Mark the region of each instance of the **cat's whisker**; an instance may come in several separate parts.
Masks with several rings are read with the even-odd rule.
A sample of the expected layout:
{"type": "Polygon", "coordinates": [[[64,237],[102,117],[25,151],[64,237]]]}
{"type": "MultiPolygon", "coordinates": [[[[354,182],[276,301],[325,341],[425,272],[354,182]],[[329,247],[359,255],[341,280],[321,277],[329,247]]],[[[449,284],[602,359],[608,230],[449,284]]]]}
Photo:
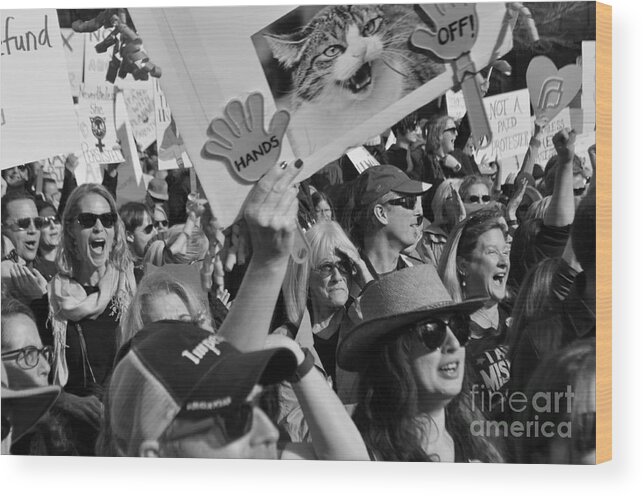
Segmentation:
{"type": "Polygon", "coordinates": [[[393,71],[399,74],[404,77],[407,77],[408,75],[402,72],[401,72],[394,67],[388,63],[385,57],[382,57],[381,60],[385,65],[393,71]]]}

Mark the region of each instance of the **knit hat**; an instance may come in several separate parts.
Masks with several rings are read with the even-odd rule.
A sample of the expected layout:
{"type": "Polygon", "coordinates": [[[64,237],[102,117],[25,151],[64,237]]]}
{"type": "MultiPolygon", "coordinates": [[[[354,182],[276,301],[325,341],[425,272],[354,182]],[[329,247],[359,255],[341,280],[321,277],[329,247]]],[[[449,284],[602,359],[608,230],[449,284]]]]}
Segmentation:
{"type": "Polygon", "coordinates": [[[108,431],[112,434],[115,448],[121,456],[138,456],[141,444],[147,440],[158,440],[177,416],[193,418],[211,417],[220,408],[242,405],[256,384],[268,385],[277,383],[292,376],[297,367],[295,355],[285,347],[242,353],[219,336],[189,323],[174,321],[159,321],[146,326],[132,338],[125,353],[121,352],[110,383],[106,404],[106,419],[108,431]]]}
{"type": "Polygon", "coordinates": [[[379,165],[367,169],[356,179],[358,186],[357,191],[362,195],[358,199],[359,204],[363,206],[369,206],[385,194],[391,191],[406,196],[421,195],[427,192],[431,188],[430,184],[410,179],[403,171],[392,165],[379,165]]]}
{"type": "Polygon", "coordinates": [[[360,371],[369,357],[384,338],[393,333],[400,333],[405,331],[406,326],[432,317],[457,313],[469,314],[483,306],[489,298],[476,298],[459,303],[455,303],[440,279],[434,266],[430,264],[422,264],[386,274],[365,289],[359,301],[359,311],[363,319],[351,329],[340,344],[338,351],[338,365],[346,371],[360,371]]]}

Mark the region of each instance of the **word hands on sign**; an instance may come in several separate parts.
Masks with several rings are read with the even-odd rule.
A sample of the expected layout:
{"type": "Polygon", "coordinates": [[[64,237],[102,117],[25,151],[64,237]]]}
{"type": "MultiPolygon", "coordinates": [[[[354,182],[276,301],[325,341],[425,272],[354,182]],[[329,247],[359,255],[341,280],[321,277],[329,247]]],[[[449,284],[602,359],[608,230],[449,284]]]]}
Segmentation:
{"type": "Polygon", "coordinates": [[[208,133],[211,139],[204,145],[204,151],[206,155],[225,160],[230,166],[233,173],[243,181],[256,182],[271,168],[275,165],[279,158],[284,135],[290,119],[289,113],[284,110],[277,111],[272,118],[267,133],[264,127],[264,99],[262,93],[253,93],[248,96],[244,106],[239,100],[232,100],[226,106],[224,112],[226,118],[216,118],[212,121],[208,133]]]}

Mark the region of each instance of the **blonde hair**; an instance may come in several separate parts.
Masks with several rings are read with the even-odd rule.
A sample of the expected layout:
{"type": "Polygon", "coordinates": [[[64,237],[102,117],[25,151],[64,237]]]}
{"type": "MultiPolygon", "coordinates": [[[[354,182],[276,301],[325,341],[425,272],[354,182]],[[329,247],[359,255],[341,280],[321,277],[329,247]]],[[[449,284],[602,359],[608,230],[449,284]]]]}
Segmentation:
{"type": "Polygon", "coordinates": [[[359,257],[358,251],[339,224],[334,221],[327,221],[316,224],[304,234],[311,248],[308,259],[299,265],[290,259],[283,286],[285,305],[288,320],[294,324],[299,324],[304,312],[307,302],[310,271],[322,261],[334,253],[338,248],[355,258],[359,257]]]}
{"type": "Polygon", "coordinates": [[[63,231],[56,260],[56,264],[60,274],[71,278],[75,277],[79,264],[74,250],[75,238],[73,231],[73,226],[80,211],[79,204],[80,200],[90,194],[95,194],[105,199],[110,207],[110,211],[118,216],[114,225],[114,240],[108,261],[120,272],[131,270],[133,265],[129,249],[127,245],[124,225],[118,213],[114,199],[107,189],[100,184],[86,183],[73,190],[65,206],[62,218],[63,231]]]}
{"type": "Polygon", "coordinates": [[[437,226],[442,226],[448,224],[449,220],[446,216],[445,205],[450,196],[452,186],[455,193],[458,194],[458,190],[463,179],[451,178],[445,180],[436,188],[434,196],[431,202],[431,208],[433,213],[434,219],[433,223],[437,226]]]}
{"type": "Polygon", "coordinates": [[[119,336],[119,347],[128,341],[150,322],[146,312],[147,301],[151,298],[163,294],[176,294],[185,304],[194,323],[199,326],[208,330],[213,330],[211,313],[208,307],[200,296],[187,284],[161,269],[157,269],[143,277],[121,324],[119,336]]]}

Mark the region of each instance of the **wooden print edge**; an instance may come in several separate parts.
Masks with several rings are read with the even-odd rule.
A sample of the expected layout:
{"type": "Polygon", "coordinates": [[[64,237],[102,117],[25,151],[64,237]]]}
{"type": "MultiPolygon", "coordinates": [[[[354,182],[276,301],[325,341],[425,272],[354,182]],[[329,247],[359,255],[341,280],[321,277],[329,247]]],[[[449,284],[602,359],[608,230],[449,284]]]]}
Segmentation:
{"type": "Polygon", "coordinates": [[[597,342],[596,375],[596,463],[602,463],[612,459],[612,233],[611,229],[612,209],[611,199],[612,183],[612,40],[612,6],[596,2],[596,112],[597,164],[597,198],[596,209],[597,235],[596,246],[596,311],[597,325],[596,334],[597,342]]]}

